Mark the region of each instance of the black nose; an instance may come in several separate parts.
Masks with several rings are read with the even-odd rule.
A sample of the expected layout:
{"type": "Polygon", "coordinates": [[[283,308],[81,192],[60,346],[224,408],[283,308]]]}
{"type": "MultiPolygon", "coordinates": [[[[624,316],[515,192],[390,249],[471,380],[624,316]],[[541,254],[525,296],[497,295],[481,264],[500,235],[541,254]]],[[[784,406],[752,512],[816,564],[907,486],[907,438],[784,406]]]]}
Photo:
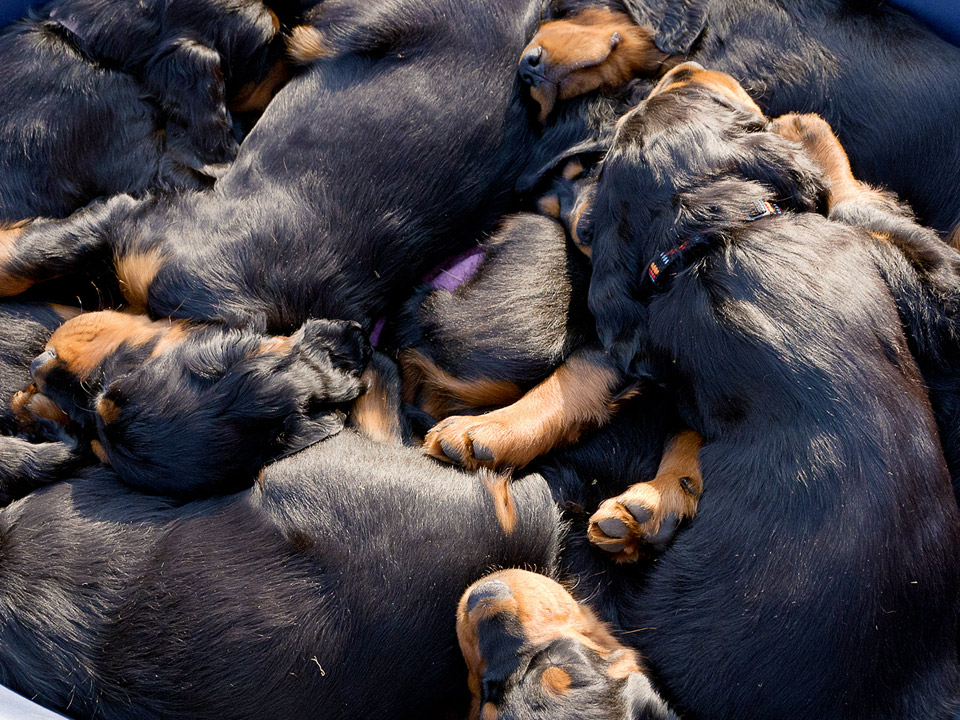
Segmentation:
{"type": "Polygon", "coordinates": [[[57,354],[55,350],[49,349],[37,357],[32,361],[29,369],[31,377],[34,381],[38,380],[37,375],[43,366],[57,358],[57,354]]]}
{"type": "Polygon", "coordinates": [[[531,86],[535,86],[545,79],[543,67],[544,68],[545,51],[542,46],[538,46],[525,54],[521,59],[519,67],[519,73],[522,80],[527,84],[531,86]]]}

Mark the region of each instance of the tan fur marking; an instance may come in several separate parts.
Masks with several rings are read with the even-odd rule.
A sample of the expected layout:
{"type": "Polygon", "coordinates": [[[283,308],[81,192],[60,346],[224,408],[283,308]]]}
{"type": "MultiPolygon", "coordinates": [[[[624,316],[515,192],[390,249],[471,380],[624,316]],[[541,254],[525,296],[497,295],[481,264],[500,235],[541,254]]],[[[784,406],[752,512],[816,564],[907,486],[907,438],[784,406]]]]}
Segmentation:
{"type": "Polygon", "coordinates": [[[309,25],[300,25],[293,29],[287,43],[288,56],[296,63],[305,64],[317,59],[332,57],[335,53],[333,48],[326,40],[318,29],[309,25]]]}
{"type": "Polygon", "coordinates": [[[412,404],[417,404],[435,418],[442,418],[457,410],[493,407],[514,402],[523,396],[523,392],[518,385],[510,381],[487,379],[460,380],[440,368],[431,360],[416,350],[409,349],[400,353],[398,360],[402,374],[404,399],[412,404]]]}
{"type": "Polygon", "coordinates": [[[551,666],[544,671],[541,677],[541,682],[545,690],[555,695],[564,695],[571,685],[571,679],[569,673],[559,666],[551,666]]]}
{"type": "Polygon", "coordinates": [[[150,357],[154,358],[168,351],[176,345],[182,342],[189,334],[189,327],[184,321],[166,320],[164,321],[155,321],[159,331],[163,333],[151,353],[150,357]]]}
{"type": "Polygon", "coordinates": [[[101,398],[97,404],[96,411],[97,413],[105,424],[110,424],[115,423],[120,413],[120,409],[114,402],[107,398],[101,398]]]}
{"type": "Polygon", "coordinates": [[[124,297],[131,308],[138,312],[146,312],[149,287],[163,264],[162,251],[158,248],[144,253],[132,253],[116,258],[115,263],[117,277],[124,297]]]}
{"type": "Polygon", "coordinates": [[[557,219],[561,219],[561,207],[559,199],[556,194],[548,194],[540,198],[538,202],[538,212],[543,215],[557,219]]]}
{"type": "Polygon", "coordinates": [[[570,358],[549,377],[510,406],[478,416],[450,418],[431,429],[424,441],[424,450],[433,457],[449,461],[441,445],[441,440],[457,449],[461,456],[462,464],[470,470],[480,466],[523,467],[537,457],[553,449],[575,442],[585,430],[605,424],[615,411],[614,392],[621,382],[617,372],[575,355],[570,358]],[[478,460],[473,455],[478,444],[492,452],[494,461],[478,460]]]}
{"type": "Polygon", "coordinates": [[[157,339],[160,334],[171,328],[171,321],[151,321],[148,317],[113,311],[104,311],[82,314],[66,322],[53,333],[46,348],[56,350],[57,356],[56,363],[78,378],[86,378],[108,356],[117,350],[123,342],[136,346],[141,346],[157,339]]]}
{"type": "Polygon", "coordinates": [[[260,354],[272,354],[283,355],[291,352],[293,345],[292,339],[288,336],[276,336],[262,343],[259,350],[260,354]]]}
{"type": "Polygon", "coordinates": [[[390,444],[402,444],[402,435],[399,414],[399,399],[387,387],[381,375],[374,367],[370,366],[365,371],[362,377],[367,387],[367,391],[355,401],[351,413],[352,423],[366,436],[378,442],[390,444]]]}
{"type": "Polygon", "coordinates": [[[9,274],[2,268],[14,255],[14,249],[17,240],[27,226],[27,220],[4,225],[0,223],[0,296],[6,297],[18,295],[32,286],[33,282],[25,278],[20,278],[9,274]]]}
{"type": "MultiPolygon", "coordinates": [[[[530,647],[542,647],[560,638],[569,638],[595,652],[608,663],[607,672],[613,677],[625,677],[631,672],[642,672],[642,667],[634,651],[621,644],[613,635],[609,627],[598,619],[588,607],[578,604],[562,586],[545,576],[521,570],[506,570],[489,575],[468,588],[461,598],[457,610],[457,634],[460,647],[468,668],[468,686],[473,696],[473,717],[477,717],[485,662],[479,648],[478,625],[481,620],[503,613],[513,615],[519,620],[523,628],[525,644],[530,647]],[[510,587],[512,596],[481,601],[468,613],[467,602],[473,589],[478,585],[490,581],[501,581],[510,587]]],[[[543,686],[559,695],[569,687],[570,675],[560,668],[549,668],[544,674],[543,686]]]]}
{"type": "Polygon", "coordinates": [[[515,502],[510,488],[511,478],[510,474],[492,475],[482,474],[481,479],[484,486],[490,494],[494,504],[494,511],[498,522],[506,535],[512,534],[517,522],[515,502]]]}
{"type": "Polygon", "coordinates": [[[92,440],[90,444],[91,450],[98,459],[105,465],[109,465],[111,464],[108,456],[102,444],[97,440],[92,440]]]}
{"type": "Polygon", "coordinates": [[[736,103],[743,105],[749,110],[762,117],[765,115],[756,103],[736,80],[730,75],[716,71],[708,70],[696,63],[686,62],[675,66],[667,73],[663,77],[650,94],[650,97],[694,84],[706,87],[736,103]],[[676,79],[678,75],[682,76],[681,80],[676,79]]]}
{"type": "Polygon", "coordinates": [[[571,180],[575,180],[581,176],[584,172],[584,165],[578,160],[571,160],[564,168],[561,175],[566,179],[571,180]]]}
{"type": "Polygon", "coordinates": [[[531,96],[541,105],[540,121],[544,122],[552,110],[556,100],[570,99],[595,90],[614,91],[637,76],[653,76],[661,71],[671,56],[658,50],[653,41],[653,33],[650,28],[638,26],[624,13],[603,8],[589,8],[568,18],[544,24],[531,42],[524,50],[521,57],[539,48],[543,48],[546,80],[531,89],[531,96]]]}
{"type": "Polygon", "coordinates": [[[289,70],[284,62],[278,61],[271,68],[260,82],[252,82],[245,84],[231,100],[229,106],[231,112],[239,113],[256,112],[263,112],[269,103],[280,89],[289,79],[289,70]]]}
{"type": "Polygon", "coordinates": [[[496,705],[491,702],[486,702],[483,707],[480,720],[497,720],[498,716],[498,711],[496,705]]]}

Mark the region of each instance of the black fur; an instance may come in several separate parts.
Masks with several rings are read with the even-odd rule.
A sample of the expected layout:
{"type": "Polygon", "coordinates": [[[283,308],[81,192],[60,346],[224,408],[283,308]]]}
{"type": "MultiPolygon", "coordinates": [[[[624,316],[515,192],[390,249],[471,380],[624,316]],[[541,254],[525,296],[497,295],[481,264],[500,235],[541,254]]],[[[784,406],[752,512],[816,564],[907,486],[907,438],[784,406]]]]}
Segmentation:
{"type": "Polygon", "coordinates": [[[37,222],[20,237],[5,271],[37,280],[75,270],[99,256],[109,258],[157,250],[163,262],[149,289],[146,305],[151,315],[215,320],[283,333],[297,327],[310,316],[358,320],[368,328],[407,293],[426,270],[477,241],[515,201],[512,191],[518,176],[592,133],[603,118],[588,100],[570,104],[552,129],[542,131],[531,112],[515,72],[516,58],[535,31],[544,8],[542,0],[465,4],[448,0],[392,1],[327,0],[315,9],[311,22],[333,49],[333,56],[314,62],[280,91],[246,141],[234,165],[219,181],[214,192],[138,202],[125,197],[89,209],[63,222],[37,222]]]}
{"type": "Polygon", "coordinates": [[[465,716],[468,694],[454,630],[455,603],[468,585],[496,567],[523,565],[551,572],[558,542],[556,513],[543,480],[533,476],[513,485],[518,524],[506,535],[495,519],[492,500],[478,479],[439,465],[411,449],[380,445],[347,431],[267,468],[256,487],[238,495],[183,505],[129,490],[106,468],[38,492],[0,512],[0,682],[52,708],[77,717],[122,718],[295,718],[321,714],[326,718],[436,718],[465,716]]]}
{"type": "Polygon", "coordinates": [[[243,83],[260,75],[268,45],[277,33],[273,20],[261,0],[177,0],[173,2],[122,0],[56,0],[24,20],[0,31],[0,57],[5,69],[0,112],[0,221],[39,216],[63,217],[96,198],[126,192],[139,195],[151,190],[204,187],[233,158],[238,148],[224,100],[243,83]]]}
{"type": "Polygon", "coordinates": [[[248,331],[230,330],[214,326],[190,329],[167,349],[155,352],[157,342],[125,343],[100,361],[90,374],[80,378],[57,354],[58,335],[53,337],[33,373],[38,389],[70,415],[82,440],[98,440],[111,465],[125,482],[144,490],[185,497],[232,492],[249,485],[264,464],[340,432],[344,424],[343,409],[364,391],[360,379],[371,350],[357,323],[314,320],[306,324],[278,350],[263,350],[272,339],[248,331]]]}

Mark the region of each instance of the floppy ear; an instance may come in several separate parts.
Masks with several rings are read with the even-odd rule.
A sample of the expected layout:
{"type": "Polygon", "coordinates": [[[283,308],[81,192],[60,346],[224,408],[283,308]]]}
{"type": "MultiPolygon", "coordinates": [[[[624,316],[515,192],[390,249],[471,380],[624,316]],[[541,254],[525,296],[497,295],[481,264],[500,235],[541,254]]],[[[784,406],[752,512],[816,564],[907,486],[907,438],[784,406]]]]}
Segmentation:
{"type": "Polygon", "coordinates": [[[536,169],[526,171],[517,181],[515,189],[519,194],[526,194],[532,192],[546,182],[551,181],[567,162],[578,157],[586,167],[597,163],[605,156],[612,142],[612,133],[601,137],[584,141],[574,145],[536,169]]]}
{"type": "Polygon", "coordinates": [[[709,0],[622,0],[629,15],[640,25],[649,25],[656,29],[654,41],[658,49],[665,53],[677,55],[688,55],[691,49],[703,32],[707,22],[709,0]]]}
{"type": "Polygon", "coordinates": [[[276,459],[289,456],[337,434],[345,427],[345,415],[338,411],[327,411],[309,417],[302,415],[292,415],[284,422],[284,429],[279,439],[281,453],[276,459]]]}

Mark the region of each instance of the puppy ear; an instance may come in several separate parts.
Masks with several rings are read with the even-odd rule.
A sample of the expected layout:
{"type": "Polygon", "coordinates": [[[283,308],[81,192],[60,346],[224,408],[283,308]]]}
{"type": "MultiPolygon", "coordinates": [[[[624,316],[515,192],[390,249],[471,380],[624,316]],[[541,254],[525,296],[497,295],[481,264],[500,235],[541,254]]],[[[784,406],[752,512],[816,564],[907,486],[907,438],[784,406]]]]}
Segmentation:
{"type": "Polygon", "coordinates": [[[658,49],[665,53],[676,55],[688,55],[694,45],[705,29],[707,22],[709,0],[623,0],[628,13],[638,24],[651,26],[656,29],[654,41],[658,49]]]}
{"type": "Polygon", "coordinates": [[[284,430],[279,439],[281,447],[281,453],[277,459],[291,455],[337,434],[345,427],[345,415],[338,411],[322,412],[310,417],[302,415],[293,415],[287,418],[284,424],[284,430]]]}
{"type": "Polygon", "coordinates": [[[570,160],[579,159],[586,166],[591,166],[601,161],[606,154],[612,142],[612,134],[597,138],[584,141],[573,146],[553,158],[543,165],[533,170],[529,170],[522,174],[515,185],[516,191],[521,194],[527,194],[544,185],[555,177],[570,160]]]}

